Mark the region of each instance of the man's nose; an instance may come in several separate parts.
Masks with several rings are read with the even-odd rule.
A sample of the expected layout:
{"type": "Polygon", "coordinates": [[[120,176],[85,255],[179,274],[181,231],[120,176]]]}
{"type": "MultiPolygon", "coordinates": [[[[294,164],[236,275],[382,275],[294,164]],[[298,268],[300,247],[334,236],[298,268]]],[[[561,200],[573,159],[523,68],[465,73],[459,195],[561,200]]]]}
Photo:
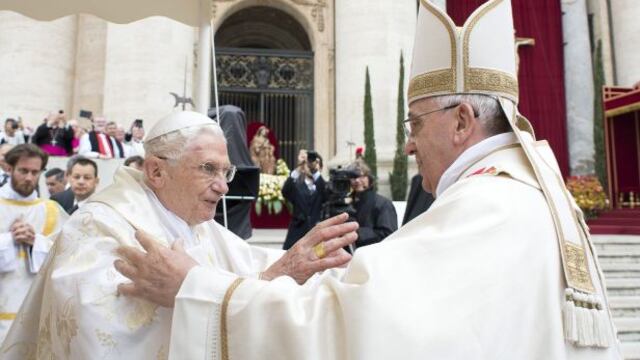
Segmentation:
{"type": "Polygon", "coordinates": [[[409,139],[405,145],[404,150],[405,155],[414,155],[415,153],[415,145],[413,141],[409,139]]]}
{"type": "Polygon", "coordinates": [[[28,173],[26,176],[25,180],[30,182],[32,183],[36,181],[37,177],[38,176],[31,173],[28,173]]]}
{"type": "Polygon", "coordinates": [[[225,179],[221,177],[216,177],[212,184],[212,188],[217,192],[223,195],[227,193],[229,189],[227,184],[226,179],[225,179]]]}

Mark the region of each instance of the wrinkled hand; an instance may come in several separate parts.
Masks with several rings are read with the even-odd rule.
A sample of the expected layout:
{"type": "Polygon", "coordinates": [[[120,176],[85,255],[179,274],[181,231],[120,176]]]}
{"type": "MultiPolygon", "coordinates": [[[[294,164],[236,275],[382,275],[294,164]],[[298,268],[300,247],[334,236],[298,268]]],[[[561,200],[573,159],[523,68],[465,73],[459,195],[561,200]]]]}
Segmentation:
{"type": "Polygon", "coordinates": [[[351,260],[351,255],[342,248],[356,241],[358,225],[356,222],[345,222],[348,218],[348,214],[344,213],[328,219],[318,224],[302,238],[277,261],[262,274],[262,279],[271,280],[280,276],[288,276],[292,278],[299,284],[303,284],[314,274],[328,269],[344,265],[351,260]],[[319,259],[315,253],[313,247],[323,241],[326,257],[319,259]]]}
{"type": "Polygon", "coordinates": [[[10,227],[10,231],[15,242],[19,244],[23,244],[33,246],[35,239],[35,230],[32,226],[21,219],[16,219],[10,227]]]}
{"type": "Polygon", "coordinates": [[[140,231],[136,231],[135,237],[146,251],[146,253],[134,247],[124,246],[118,248],[117,252],[123,259],[119,259],[114,262],[115,268],[132,282],[117,285],[119,294],[142,298],[165,307],[174,307],[175,298],[182,284],[188,273],[193,267],[198,265],[196,261],[187,254],[183,247],[182,241],[176,239],[171,248],[165,247],[154,241],[150,235],[140,231]]]}

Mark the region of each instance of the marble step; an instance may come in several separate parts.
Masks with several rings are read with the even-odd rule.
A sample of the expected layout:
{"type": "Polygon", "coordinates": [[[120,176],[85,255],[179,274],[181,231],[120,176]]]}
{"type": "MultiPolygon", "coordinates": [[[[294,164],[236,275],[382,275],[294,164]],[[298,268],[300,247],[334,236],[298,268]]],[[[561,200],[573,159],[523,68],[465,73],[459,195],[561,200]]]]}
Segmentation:
{"type": "Polygon", "coordinates": [[[614,322],[619,333],[636,333],[640,332],[640,317],[614,317],[614,322]]]}
{"type": "Polygon", "coordinates": [[[622,348],[623,355],[625,359],[626,360],[640,360],[640,341],[633,341],[631,342],[622,342],[621,346],[622,348]]]}
{"type": "Polygon", "coordinates": [[[609,277],[605,279],[608,292],[610,297],[621,296],[636,296],[640,297],[640,278],[636,277],[623,277],[617,278],[613,277],[609,277]]]}
{"type": "Polygon", "coordinates": [[[640,236],[628,235],[593,235],[592,238],[593,243],[597,246],[604,245],[616,244],[625,245],[623,244],[630,245],[640,245],[640,236]]]}
{"type": "Polygon", "coordinates": [[[597,254],[599,258],[606,257],[636,257],[640,258],[640,245],[604,245],[597,248],[597,254]]]}
{"type": "Polygon", "coordinates": [[[610,272],[640,272],[640,261],[636,262],[631,262],[612,260],[614,259],[600,258],[600,264],[602,269],[605,273],[610,272]]]}
{"type": "Polygon", "coordinates": [[[640,309],[640,296],[609,296],[609,304],[612,309],[636,309],[636,308],[640,309]]]}

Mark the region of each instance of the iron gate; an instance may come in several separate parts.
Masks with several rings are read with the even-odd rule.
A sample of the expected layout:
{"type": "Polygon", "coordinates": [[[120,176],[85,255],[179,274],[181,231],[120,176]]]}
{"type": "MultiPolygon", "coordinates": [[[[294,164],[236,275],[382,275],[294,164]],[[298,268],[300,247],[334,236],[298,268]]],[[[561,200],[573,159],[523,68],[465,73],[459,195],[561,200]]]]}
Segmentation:
{"type": "Polygon", "coordinates": [[[219,48],[216,52],[217,75],[220,105],[228,104],[238,106],[245,112],[248,122],[259,121],[267,125],[278,139],[279,154],[292,169],[294,165],[300,148],[313,149],[313,52],[249,49],[219,48]]]}

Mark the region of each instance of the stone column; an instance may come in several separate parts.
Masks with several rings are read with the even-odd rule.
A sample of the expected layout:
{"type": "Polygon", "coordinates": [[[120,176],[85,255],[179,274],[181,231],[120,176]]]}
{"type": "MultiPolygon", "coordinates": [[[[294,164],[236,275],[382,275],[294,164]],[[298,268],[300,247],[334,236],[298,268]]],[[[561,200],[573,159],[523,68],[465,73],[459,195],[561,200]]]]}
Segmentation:
{"type": "Polygon", "coordinates": [[[39,125],[49,112],[61,109],[69,113],[71,109],[73,82],[77,16],[71,16],[48,22],[37,21],[13,12],[0,11],[0,82],[0,118],[4,124],[4,118],[21,116],[27,125],[35,127],[39,125]]]}
{"type": "Polygon", "coordinates": [[[101,115],[103,112],[103,104],[105,81],[106,43],[108,22],[92,15],[78,15],[78,27],[77,48],[75,62],[75,76],[73,98],[73,113],[76,117],[80,110],[87,110],[96,115],[101,115]]]}
{"type": "Polygon", "coordinates": [[[570,171],[572,175],[592,174],[594,170],[594,151],[593,128],[594,95],[592,62],[586,4],[585,0],[562,0],[564,49],[565,86],[568,140],[570,171]]]}
{"type": "Polygon", "coordinates": [[[638,16],[640,13],[640,1],[634,0],[610,0],[613,33],[614,41],[615,63],[617,78],[617,85],[622,86],[631,86],[640,80],[640,46],[640,23],[638,16]]]}
{"type": "MultiPolygon", "coordinates": [[[[198,40],[197,55],[198,64],[195,91],[194,97],[197,111],[206,115],[210,105],[212,84],[211,80],[212,48],[212,30],[210,14],[206,5],[210,2],[201,2],[200,24],[198,40]]],[[[215,106],[215,98],[213,102],[212,106],[215,106]]]]}
{"type": "Polygon", "coordinates": [[[336,27],[336,143],[337,156],[334,163],[343,163],[352,159],[355,148],[348,147],[348,142],[364,145],[363,122],[363,107],[365,88],[365,70],[369,66],[374,117],[374,131],[377,151],[379,184],[382,193],[388,194],[388,173],[391,168],[394,153],[398,89],[399,61],[401,50],[405,60],[405,87],[407,87],[417,12],[416,1],[359,0],[335,1],[336,27]]]}

